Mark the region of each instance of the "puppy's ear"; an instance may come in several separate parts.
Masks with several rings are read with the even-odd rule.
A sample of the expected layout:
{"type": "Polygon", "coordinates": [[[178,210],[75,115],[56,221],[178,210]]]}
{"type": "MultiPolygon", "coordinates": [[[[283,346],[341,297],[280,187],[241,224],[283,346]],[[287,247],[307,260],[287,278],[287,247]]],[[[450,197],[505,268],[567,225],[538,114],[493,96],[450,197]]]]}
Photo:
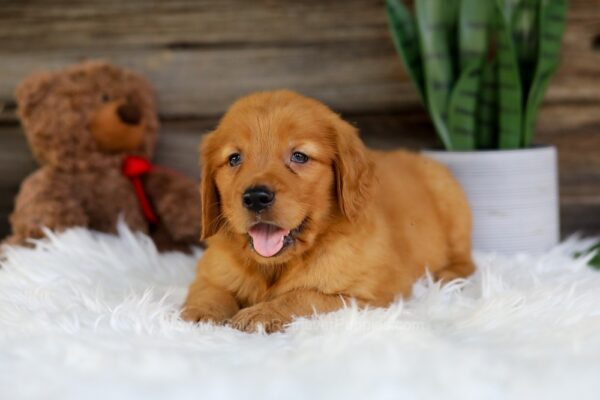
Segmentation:
{"type": "Polygon", "coordinates": [[[334,128],[336,132],[336,141],[337,153],[334,165],[336,180],[337,193],[340,210],[347,219],[354,220],[360,213],[370,197],[373,178],[373,163],[367,158],[367,151],[365,146],[359,137],[356,128],[336,115],[334,119],[334,128]]]}
{"type": "Polygon", "coordinates": [[[202,177],[200,187],[202,218],[201,239],[204,240],[213,235],[218,231],[220,224],[220,216],[221,212],[220,205],[220,200],[214,177],[214,169],[212,159],[213,148],[212,143],[212,134],[207,134],[202,142],[201,149],[202,177]]]}

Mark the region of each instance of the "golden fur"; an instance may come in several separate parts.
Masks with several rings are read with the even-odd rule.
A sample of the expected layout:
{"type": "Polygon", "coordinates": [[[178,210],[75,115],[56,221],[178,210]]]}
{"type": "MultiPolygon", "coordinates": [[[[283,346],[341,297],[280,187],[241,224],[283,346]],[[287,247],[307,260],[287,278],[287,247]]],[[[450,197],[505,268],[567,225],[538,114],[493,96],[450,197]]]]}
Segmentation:
{"type": "Polygon", "coordinates": [[[436,278],[446,280],[468,276],[474,268],[471,258],[471,215],[463,191],[447,170],[435,162],[406,151],[384,152],[369,150],[362,143],[355,128],[319,102],[289,91],[257,93],[238,100],[226,113],[216,130],[204,139],[201,152],[203,175],[201,191],[203,214],[203,238],[207,240],[208,248],[198,266],[197,276],[190,289],[183,311],[184,319],[195,321],[229,322],[239,329],[254,331],[260,323],[268,332],[279,330],[294,317],[339,309],[347,300],[354,299],[359,305],[386,306],[398,296],[410,296],[412,284],[429,269],[436,278]],[[267,222],[291,230],[299,230],[292,244],[273,257],[263,257],[254,251],[248,236],[249,227],[258,222],[267,222]],[[276,199],[272,207],[258,214],[243,208],[241,197],[247,187],[264,184],[275,191],[276,199]],[[291,153],[299,150],[311,158],[302,165],[290,161],[291,153]],[[231,167],[228,161],[229,155],[238,152],[242,158],[241,165],[231,167]]]}

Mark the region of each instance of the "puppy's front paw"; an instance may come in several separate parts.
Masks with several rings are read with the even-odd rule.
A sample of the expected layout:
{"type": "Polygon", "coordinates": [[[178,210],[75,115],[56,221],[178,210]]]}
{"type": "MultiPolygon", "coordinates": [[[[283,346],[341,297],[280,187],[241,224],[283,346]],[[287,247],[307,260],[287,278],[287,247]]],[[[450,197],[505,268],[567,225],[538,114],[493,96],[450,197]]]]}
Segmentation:
{"type": "Polygon", "coordinates": [[[261,325],[267,334],[283,330],[284,326],[292,319],[287,317],[281,313],[277,312],[272,306],[262,303],[240,310],[230,321],[231,326],[239,330],[249,332],[255,332],[261,325]]]}
{"type": "Polygon", "coordinates": [[[209,308],[191,307],[184,307],[181,312],[181,318],[186,321],[193,322],[203,322],[217,324],[223,324],[226,322],[227,318],[221,314],[209,308]]]}

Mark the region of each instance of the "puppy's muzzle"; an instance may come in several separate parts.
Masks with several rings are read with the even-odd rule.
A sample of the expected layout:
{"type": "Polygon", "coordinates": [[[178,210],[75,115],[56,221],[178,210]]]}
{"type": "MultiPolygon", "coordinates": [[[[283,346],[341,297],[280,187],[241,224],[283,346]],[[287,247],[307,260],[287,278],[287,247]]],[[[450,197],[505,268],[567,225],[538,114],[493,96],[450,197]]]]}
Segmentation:
{"type": "Polygon", "coordinates": [[[242,197],[242,202],[245,208],[249,210],[254,212],[259,213],[272,206],[274,202],[275,198],[275,194],[265,186],[256,186],[248,188],[243,194],[242,197]]]}

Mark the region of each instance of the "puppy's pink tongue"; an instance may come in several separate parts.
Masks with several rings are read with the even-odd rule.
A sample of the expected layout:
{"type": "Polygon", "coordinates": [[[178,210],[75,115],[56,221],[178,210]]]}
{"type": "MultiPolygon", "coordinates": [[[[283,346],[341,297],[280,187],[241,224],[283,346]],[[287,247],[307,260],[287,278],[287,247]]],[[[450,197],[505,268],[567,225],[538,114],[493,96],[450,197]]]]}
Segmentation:
{"type": "Polygon", "coordinates": [[[289,231],[273,225],[262,223],[253,226],[248,232],[252,238],[254,250],[263,257],[270,257],[278,253],[282,248],[284,244],[284,237],[289,234],[289,231]]]}

